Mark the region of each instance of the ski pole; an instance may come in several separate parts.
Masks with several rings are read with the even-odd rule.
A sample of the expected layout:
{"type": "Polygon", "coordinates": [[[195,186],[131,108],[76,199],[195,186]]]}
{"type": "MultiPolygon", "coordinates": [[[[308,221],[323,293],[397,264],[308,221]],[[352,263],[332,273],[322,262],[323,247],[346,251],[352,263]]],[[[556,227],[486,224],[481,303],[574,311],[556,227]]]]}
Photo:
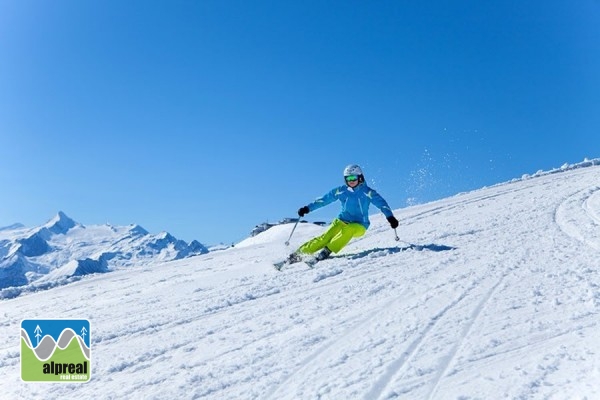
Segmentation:
{"type": "Polygon", "coordinates": [[[292,230],[288,239],[285,243],[285,244],[287,247],[290,243],[290,241],[295,230],[300,220],[300,218],[298,218],[292,230]]]}
{"type": "Polygon", "coordinates": [[[400,241],[400,237],[399,239],[396,228],[394,228],[395,239],[396,241],[400,241]]]}

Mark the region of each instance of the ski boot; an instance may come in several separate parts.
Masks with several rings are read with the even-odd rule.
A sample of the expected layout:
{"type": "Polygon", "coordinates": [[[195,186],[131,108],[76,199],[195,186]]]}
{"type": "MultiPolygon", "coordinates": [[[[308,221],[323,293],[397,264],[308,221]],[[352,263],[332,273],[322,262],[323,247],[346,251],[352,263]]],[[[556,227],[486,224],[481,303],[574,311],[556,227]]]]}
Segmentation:
{"type": "Polygon", "coordinates": [[[316,256],[315,258],[317,261],[321,261],[329,257],[332,252],[328,247],[324,247],[316,256]]]}

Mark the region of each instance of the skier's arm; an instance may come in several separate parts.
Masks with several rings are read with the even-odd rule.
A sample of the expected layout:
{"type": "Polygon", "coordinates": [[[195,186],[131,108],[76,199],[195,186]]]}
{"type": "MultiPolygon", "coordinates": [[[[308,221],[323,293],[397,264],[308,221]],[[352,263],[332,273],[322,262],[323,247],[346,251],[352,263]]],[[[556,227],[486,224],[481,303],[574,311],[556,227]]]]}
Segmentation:
{"type": "Polygon", "coordinates": [[[321,197],[318,198],[314,201],[308,204],[307,206],[311,212],[316,210],[329,204],[330,204],[339,198],[344,192],[344,187],[339,187],[334,189],[333,189],[321,197]]]}
{"type": "Polygon", "coordinates": [[[393,213],[391,209],[385,199],[374,190],[370,190],[370,191],[367,195],[371,200],[372,204],[374,204],[387,218],[392,217],[393,217],[393,213]]]}
{"type": "Polygon", "coordinates": [[[392,229],[396,229],[399,224],[398,220],[394,216],[392,211],[388,204],[383,197],[373,190],[369,195],[374,205],[381,210],[382,213],[384,214],[392,229]]]}

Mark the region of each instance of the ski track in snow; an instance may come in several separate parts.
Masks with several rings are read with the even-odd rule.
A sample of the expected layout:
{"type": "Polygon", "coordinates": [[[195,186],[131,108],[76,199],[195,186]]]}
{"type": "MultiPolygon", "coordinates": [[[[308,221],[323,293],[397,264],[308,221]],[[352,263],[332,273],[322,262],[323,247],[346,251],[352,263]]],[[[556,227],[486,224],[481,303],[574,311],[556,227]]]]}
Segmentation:
{"type": "MultiPolygon", "coordinates": [[[[313,270],[301,262],[277,273],[270,264],[290,250],[282,245],[289,234],[289,226],[275,227],[265,233],[233,248],[194,258],[89,277],[69,285],[0,302],[0,388],[7,398],[108,398],[275,399],[530,399],[600,398],[599,328],[600,276],[600,167],[589,167],[488,188],[431,203],[396,211],[401,239],[418,245],[416,249],[397,245],[384,219],[378,215],[366,235],[352,242],[343,254],[318,263],[313,270]],[[34,318],[70,317],[91,319],[93,381],[86,384],[37,385],[19,382],[19,320],[34,318]]],[[[324,229],[302,224],[294,235],[294,246],[324,229]]]]}
{"type": "Polygon", "coordinates": [[[447,357],[439,368],[433,383],[431,391],[428,394],[427,398],[432,399],[436,393],[439,383],[451,366],[457,353],[461,347],[463,342],[468,335],[475,323],[475,322],[489,300],[495,292],[497,287],[503,282],[504,276],[502,276],[487,293],[483,295],[481,301],[477,304],[470,317],[460,333],[457,342],[452,347],[447,357]]]}
{"type": "Polygon", "coordinates": [[[265,399],[276,398],[280,398],[281,394],[277,393],[279,388],[286,388],[289,382],[293,381],[296,375],[303,373],[309,369],[318,370],[318,362],[320,358],[324,358],[328,356],[332,349],[335,351],[340,351],[339,347],[339,343],[344,341],[345,338],[354,336],[360,334],[360,329],[366,325],[370,324],[378,315],[391,307],[405,298],[402,297],[391,300],[373,310],[368,310],[366,318],[360,318],[345,331],[329,340],[323,345],[318,348],[301,361],[295,371],[291,373],[271,391],[266,394],[265,399]]]}
{"type": "Polygon", "coordinates": [[[561,202],[557,208],[555,214],[555,218],[556,222],[565,234],[579,241],[592,247],[596,250],[600,250],[600,242],[597,233],[600,229],[600,218],[598,212],[600,204],[600,187],[587,188],[576,193],[561,202]]]}

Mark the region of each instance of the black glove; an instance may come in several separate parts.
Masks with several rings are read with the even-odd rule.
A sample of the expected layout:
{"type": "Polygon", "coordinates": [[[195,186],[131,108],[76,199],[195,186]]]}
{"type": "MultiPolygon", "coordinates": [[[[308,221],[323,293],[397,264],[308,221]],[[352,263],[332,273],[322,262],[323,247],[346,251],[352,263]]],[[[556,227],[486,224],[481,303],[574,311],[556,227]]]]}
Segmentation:
{"type": "Polygon", "coordinates": [[[298,210],[298,214],[301,218],[302,217],[310,212],[308,206],[303,206],[298,210]]]}
{"type": "Polygon", "coordinates": [[[392,229],[394,229],[398,227],[399,225],[399,223],[397,219],[392,215],[392,216],[387,217],[387,221],[389,222],[392,229]]]}

